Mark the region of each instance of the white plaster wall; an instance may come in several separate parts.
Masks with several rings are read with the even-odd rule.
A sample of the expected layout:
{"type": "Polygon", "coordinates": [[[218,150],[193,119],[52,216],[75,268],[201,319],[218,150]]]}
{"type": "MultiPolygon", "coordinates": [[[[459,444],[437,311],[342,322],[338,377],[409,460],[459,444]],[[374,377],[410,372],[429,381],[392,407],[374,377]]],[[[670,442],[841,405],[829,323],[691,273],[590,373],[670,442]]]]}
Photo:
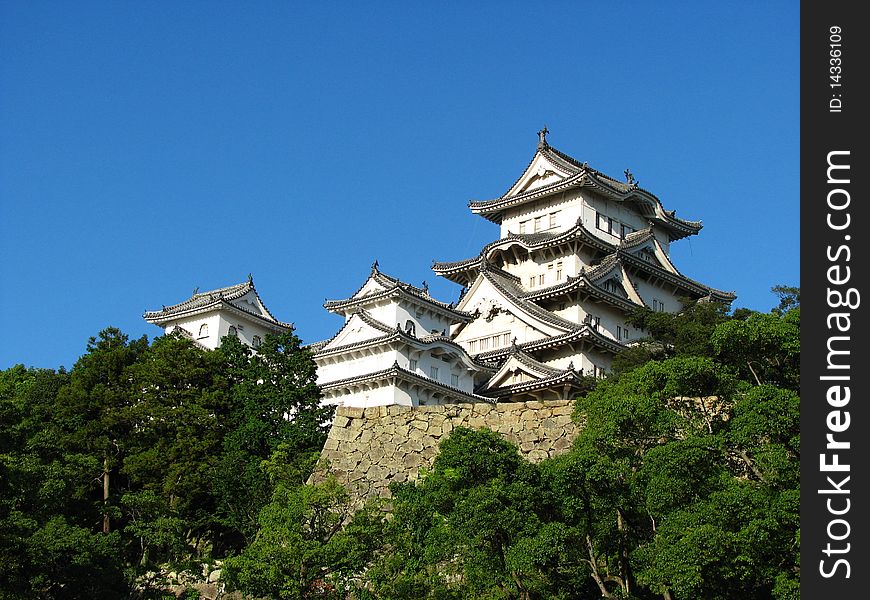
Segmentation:
{"type": "Polygon", "coordinates": [[[527,221],[525,233],[534,233],[534,218],[538,216],[542,217],[542,227],[539,231],[561,231],[574,226],[582,213],[582,200],[578,190],[571,190],[543,198],[532,203],[528,203],[506,212],[502,220],[500,228],[500,237],[504,238],[509,233],[520,233],[520,222],[527,221]],[[549,214],[557,211],[555,227],[549,228],[549,214]]]}
{"type": "MultiPolygon", "coordinates": [[[[470,342],[481,338],[509,332],[509,341],[516,337],[518,344],[543,339],[547,335],[528,323],[508,312],[502,311],[489,322],[482,316],[466,326],[458,335],[454,341],[462,346],[468,353],[473,355],[481,353],[479,343],[477,350],[471,350],[470,342]]],[[[488,350],[493,350],[491,339],[488,350]]]]}
{"type": "Polygon", "coordinates": [[[334,356],[316,360],[318,365],[317,372],[318,377],[317,382],[320,386],[331,382],[348,378],[360,376],[389,368],[401,357],[396,350],[385,350],[377,353],[354,358],[349,356],[339,357],[334,356]]]}
{"type": "Polygon", "coordinates": [[[653,308],[653,298],[657,299],[663,303],[667,312],[677,312],[682,309],[682,305],[677,298],[673,296],[670,290],[653,286],[643,280],[633,279],[633,282],[640,296],[649,308],[653,308]]]}
{"type": "MultiPolygon", "coordinates": [[[[216,313],[209,313],[211,314],[198,315],[177,321],[172,325],[177,325],[191,333],[194,339],[205,347],[213,350],[219,346],[221,336],[219,332],[220,316],[216,313]],[[208,325],[208,336],[199,336],[200,329],[203,324],[208,325]]],[[[170,326],[165,329],[168,333],[172,326],[170,326]]]]}
{"type": "Polygon", "coordinates": [[[271,331],[251,320],[246,319],[239,315],[224,313],[219,314],[219,335],[221,338],[228,335],[230,326],[236,327],[238,339],[249,346],[253,346],[253,340],[254,336],[259,336],[262,342],[271,331]]]}

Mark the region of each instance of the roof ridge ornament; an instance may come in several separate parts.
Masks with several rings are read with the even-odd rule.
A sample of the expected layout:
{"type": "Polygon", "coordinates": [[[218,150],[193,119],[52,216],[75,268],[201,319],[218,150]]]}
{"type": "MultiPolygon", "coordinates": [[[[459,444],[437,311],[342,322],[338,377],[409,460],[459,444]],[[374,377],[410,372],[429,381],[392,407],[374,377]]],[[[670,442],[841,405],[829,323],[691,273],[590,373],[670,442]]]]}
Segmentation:
{"type": "Polygon", "coordinates": [[[253,278],[252,273],[249,272],[248,274],[248,278],[247,280],[249,284],[253,284],[253,278]]]}
{"type": "Polygon", "coordinates": [[[379,270],[379,264],[377,259],[376,258],[372,264],[371,269],[372,273],[378,272],[379,270]]]}
{"type": "Polygon", "coordinates": [[[549,131],[546,125],[544,125],[543,129],[537,132],[539,139],[537,148],[540,150],[541,149],[549,147],[546,137],[549,131]]]}
{"type": "Polygon", "coordinates": [[[626,179],[626,183],[633,188],[637,188],[639,183],[635,178],[630,169],[626,168],[624,172],[626,179]]]}

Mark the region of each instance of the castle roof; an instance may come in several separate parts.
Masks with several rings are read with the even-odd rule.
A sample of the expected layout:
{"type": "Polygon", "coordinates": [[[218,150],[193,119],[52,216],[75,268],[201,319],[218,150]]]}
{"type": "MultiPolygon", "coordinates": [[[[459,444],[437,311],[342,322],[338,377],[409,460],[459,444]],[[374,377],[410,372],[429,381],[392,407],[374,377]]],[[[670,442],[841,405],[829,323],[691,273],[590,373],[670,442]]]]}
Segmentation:
{"type": "Polygon", "coordinates": [[[266,307],[256,290],[251,276],[245,282],[204,292],[195,291],[191,297],[179,303],[169,306],[164,306],[160,311],[148,311],[144,313],[143,318],[150,323],[162,326],[181,319],[218,310],[226,310],[251,319],[270,329],[277,331],[287,331],[294,326],[290,323],[285,323],[277,320],[266,307]],[[237,302],[249,293],[254,295],[258,312],[251,310],[237,302]]]}
{"type": "Polygon", "coordinates": [[[419,337],[407,332],[403,331],[398,327],[391,327],[375,318],[365,310],[358,309],[338,332],[331,338],[310,347],[314,353],[315,360],[320,360],[327,357],[336,356],[395,343],[405,344],[418,348],[425,348],[440,347],[454,353],[470,366],[480,370],[491,371],[492,367],[488,364],[477,361],[472,357],[459,345],[446,336],[429,334],[419,337]],[[373,330],[368,336],[345,343],[342,338],[345,331],[352,329],[358,325],[357,320],[373,330]]]}
{"type": "Polygon", "coordinates": [[[497,372],[477,391],[481,394],[496,398],[535,391],[550,388],[576,388],[580,382],[580,375],[570,366],[566,369],[557,369],[541,362],[514,346],[507,358],[497,372]],[[512,376],[514,372],[524,373],[528,377],[525,381],[514,382],[512,376]]]}
{"type": "Polygon", "coordinates": [[[626,345],[604,335],[596,329],[588,324],[576,325],[574,329],[564,334],[522,343],[511,347],[492,350],[475,355],[475,360],[489,362],[499,362],[516,348],[528,354],[573,343],[584,342],[600,350],[615,354],[625,349],[626,345]]]}
{"type": "Polygon", "coordinates": [[[668,231],[671,239],[675,240],[698,233],[702,226],[701,222],[687,220],[676,217],[675,211],[666,211],[658,198],[650,192],[639,187],[627,171],[629,182],[621,182],[554,148],[543,140],[523,173],[507,192],[500,197],[488,200],[477,200],[469,202],[469,207],[473,213],[480,215],[495,223],[501,223],[506,210],[558,193],[577,188],[587,188],[592,189],[612,200],[632,206],[634,210],[649,220],[656,222],[668,231]],[[536,165],[540,171],[545,169],[546,178],[540,179],[540,185],[531,185],[536,180],[535,169],[536,165]]]}
{"type": "Polygon", "coordinates": [[[329,311],[345,315],[384,299],[404,299],[416,305],[425,307],[435,312],[446,315],[457,321],[469,321],[473,317],[469,314],[455,309],[453,305],[437,300],[429,295],[427,288],[417,287],[385,274],[379,270],[376,260],[369,276],[360,288],[349,298],[338,300],[327,300],[323,306],[329,311]]]}
{"type": "Polygon", "coordinates": [[[397,361],[392,366],[385,369],[322,384],[318,386],[323,393],[328,393],[343,389],[351,389],[357,386],[379,382],[394,383],[399,380],[418,385],[436,391],[441,395],[453,401],[494,403],[496,401],[491,398],[473,393],[466,392],[460,389],[418,374],[399,366],[397,361]]]}
{"type": "Polygon", "coordinates": [[[432,269],[437,274],[458,283],[463,283],[462,276],[477,270],[499,250],[507,250],[513,245],[518,245],[528,252],[552,248],[565,244],[580,242],[593,247],[602,252],[612,252],[616,249],[617,245],[604,241],[593,234],[582,224],[582,219],[578,219],[577,223],[570,228],[560,232],[543,232],[524,234],[509,232],[505,236],[486,245],[476,257],[452,262],[433,262],[432,269]]]}

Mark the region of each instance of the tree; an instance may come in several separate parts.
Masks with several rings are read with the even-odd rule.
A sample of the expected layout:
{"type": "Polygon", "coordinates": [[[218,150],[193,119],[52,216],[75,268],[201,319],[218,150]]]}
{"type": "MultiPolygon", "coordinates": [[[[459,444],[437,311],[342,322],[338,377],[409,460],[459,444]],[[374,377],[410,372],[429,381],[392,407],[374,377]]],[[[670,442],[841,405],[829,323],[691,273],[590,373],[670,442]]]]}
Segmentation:
{"type": "Polygon", "coordinates": [[[320,405],[320,394],[316,384],[316,366],[309,351],[301,347],[299,338],[290,332],[266,337],[256,354],[234,337],[225,337],[216,353],[221,359],[221,374],[229,386],[229,403],[226,418],[226,430],[219,459],[213,472],[213,484],[218,502],[217,511],[222,523],[240,536],[242,544],[251,543],[259,527],[258,513],[272,496],[273,486],[260,464],[280,449],[292,468],[305,472],[303,481],[314,464],[312,457],[320,451],[326,438],[334,407],[320,405]]]}
{"type": "MultiPolygon", "coordinates": [[[[350,500],[346,492],[332,478],[314,485],[303,485],[280,478],[270,501],[259,513],[260,528],[254,540],[237,556],[227,558],[223,564],[222,579],[231,588],[256,596],[294,600],[325,598],[344,599],[353,587],[352,578],[360,574],[376,544],[382,521],[375,509],[362,510],[352,517],[350,500]]],[[[283,464],[277,472],[283,472],[283,464]]]]}

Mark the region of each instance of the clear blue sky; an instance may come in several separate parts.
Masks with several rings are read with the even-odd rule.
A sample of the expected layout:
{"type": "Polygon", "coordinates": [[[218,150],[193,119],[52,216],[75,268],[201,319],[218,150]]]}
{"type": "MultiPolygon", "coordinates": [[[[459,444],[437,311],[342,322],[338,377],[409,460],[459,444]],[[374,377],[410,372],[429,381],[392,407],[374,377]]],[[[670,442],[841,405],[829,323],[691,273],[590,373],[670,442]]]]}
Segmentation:
{"type": "Polygon", "coordinates": [[[799,2],[438,2],[1,2],[0,8],[0,311],[3,319],[0,366],[71,367],[92,335],[111,324],[136,337],[161,333],[141,319],[143,311],[184,300],[198,286],[202,291],[243,281],[250,271],[267,306],[280,319],[293,322],[305,343],[330,337],[342,322],[322,308],[323,300],[347,297],[362,283],[374,258],[385,272],[416,284],[426,279],[435,297],[453,301],[460,289],[430,272],[430,261],[467,259],[499,234],[496,226],[467,211],[467,200],[497,197],[507,189],[534,155],[537,131],[546,123],[551,145],[619,179],[626,167],[677,216],[705,222],[700,235],[673,244],[672,258],[685,275],[738,294],[736,305],[766,311],[776,304],[771,285],[799,285],[799,2]]]}

